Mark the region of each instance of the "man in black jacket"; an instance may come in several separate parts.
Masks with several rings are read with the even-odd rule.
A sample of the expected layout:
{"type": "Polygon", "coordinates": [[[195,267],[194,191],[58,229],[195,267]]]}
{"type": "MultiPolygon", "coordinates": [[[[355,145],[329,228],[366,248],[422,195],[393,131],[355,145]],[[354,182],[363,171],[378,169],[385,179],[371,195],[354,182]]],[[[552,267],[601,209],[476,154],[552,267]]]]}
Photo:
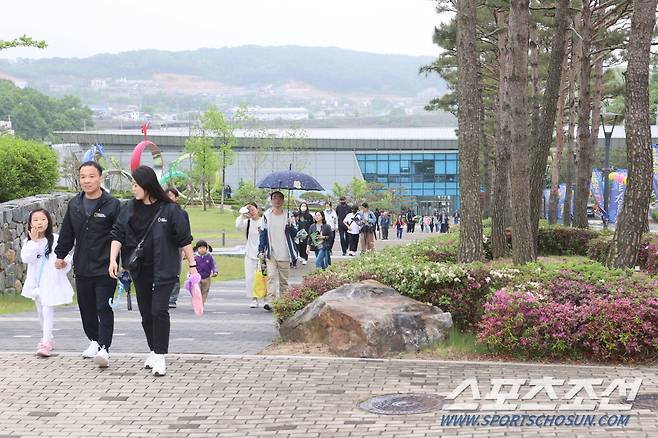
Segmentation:
{"type": "Polygon", "coordinates": [[[70,201],[60,230],[58,244],[54,251],[57,257],[55,265],[59,270],[65,266],[64,259],[75,246],[73,261],[78,304],[85,333],[90,341],[90,345],[81,355],[86,358],[93,358],[95,364],[103,368],[109,366],[109,356],[108,352],[112,339],[114,324],[114,315],[108,301],[114,295],[116,280],[111,278],[108,273],[111,237],[110,232],[119,214],[120,202],[101,188],[102,168],[97,162],[89,161],[80,166],[80,182],[83,192],[77,195],[70,201]]]}
{"type": "Polygon", "coordinates": [[[343,222],[346,216],[351,212],[351,208],[347,205],[345,196],[341,196],[339,199],[339,204],[336,208],[336,212],[338,220],[338,226],[340,241],[341,243],[342,255],[346,256],[348,247],[348,243],[347,228],[343,222]]]}

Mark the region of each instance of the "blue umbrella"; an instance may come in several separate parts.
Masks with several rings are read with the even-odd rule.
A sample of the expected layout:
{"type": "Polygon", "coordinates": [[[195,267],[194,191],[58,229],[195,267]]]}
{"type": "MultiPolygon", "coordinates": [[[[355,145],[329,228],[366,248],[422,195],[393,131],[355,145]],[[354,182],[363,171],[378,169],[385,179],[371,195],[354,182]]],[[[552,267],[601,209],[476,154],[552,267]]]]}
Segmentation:
{"type": "Polygon", "coordinates": [[[304,173],[288,170],[284,171],[275,172],[263,178],[258,184],[258,188],[282,189],[312,191],[322,191],[325,189],[312,177],[304,173]]]}

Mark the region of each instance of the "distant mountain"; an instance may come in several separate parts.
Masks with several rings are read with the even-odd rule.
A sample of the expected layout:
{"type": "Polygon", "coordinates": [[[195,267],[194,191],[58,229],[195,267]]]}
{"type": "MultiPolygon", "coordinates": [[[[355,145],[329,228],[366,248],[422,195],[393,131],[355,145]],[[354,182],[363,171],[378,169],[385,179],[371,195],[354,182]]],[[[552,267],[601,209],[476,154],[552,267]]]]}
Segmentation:
{"type": "Polygon", "coordinates": [[[101,54],[86,58],[55,58],[34,60],[0,61],[0,73],[26,80],[30,83],[58,83],[85,82],[94,78],[150,79],[153,75],[164,74],[189,75],[231,86],[246,87],[270,85],[278,86],[292,82],[300,82],[321,90],[341,94],[412,96],[425,89],[434,88],[440,91],[445,90],[445,84],[436,76],[427,78],[418,74],[419,67],[433,61],[432,57],[376,54],[335,48],[288,46],[269,47],[257,46],[243,46],[234,48],[204,49],[177,52],[153,50],[132,51],[116,54],[101,54]]]}

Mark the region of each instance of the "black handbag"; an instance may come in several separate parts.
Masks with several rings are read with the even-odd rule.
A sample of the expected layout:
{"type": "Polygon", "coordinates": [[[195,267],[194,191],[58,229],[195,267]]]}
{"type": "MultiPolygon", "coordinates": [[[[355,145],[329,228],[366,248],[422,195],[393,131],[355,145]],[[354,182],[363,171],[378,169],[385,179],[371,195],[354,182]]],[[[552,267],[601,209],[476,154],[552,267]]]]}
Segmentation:
{"type": "Polygon", "coordinates": [[[131,272],[137,272],[141,266],[142,258],[143,260],[144,251],[143,244],[151,229],[153,225],[157,219],[162,208],[160,207],[157,211],[154,217],[147,228],[141,240],[131,254],[125,267],[131,272]]]}

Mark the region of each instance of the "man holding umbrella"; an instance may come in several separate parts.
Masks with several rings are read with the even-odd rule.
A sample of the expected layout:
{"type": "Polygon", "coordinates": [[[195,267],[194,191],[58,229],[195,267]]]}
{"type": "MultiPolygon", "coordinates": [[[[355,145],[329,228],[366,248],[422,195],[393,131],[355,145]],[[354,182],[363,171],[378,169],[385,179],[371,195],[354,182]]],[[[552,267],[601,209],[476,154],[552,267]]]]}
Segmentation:
{"type": "Polygon", "coordinates": [[[270,196],[272,207],[265,212],[261,224],[259,244],[259,257],[265,257],[268,275],[267,286],[268,291],[265,299],[264,310],[271,311],[271,300],[279,297],[288,290],[288,278],[290,270],[290,265],[296,263],[297,253],[293,240],[296,234],[295,228],[291,226],[291,220],[287,211],[283,209],[284,201],[284,194],[279,191],[273,191],[270,196]],[[276,284],[278,279],[278,289],[276,284]]]}

